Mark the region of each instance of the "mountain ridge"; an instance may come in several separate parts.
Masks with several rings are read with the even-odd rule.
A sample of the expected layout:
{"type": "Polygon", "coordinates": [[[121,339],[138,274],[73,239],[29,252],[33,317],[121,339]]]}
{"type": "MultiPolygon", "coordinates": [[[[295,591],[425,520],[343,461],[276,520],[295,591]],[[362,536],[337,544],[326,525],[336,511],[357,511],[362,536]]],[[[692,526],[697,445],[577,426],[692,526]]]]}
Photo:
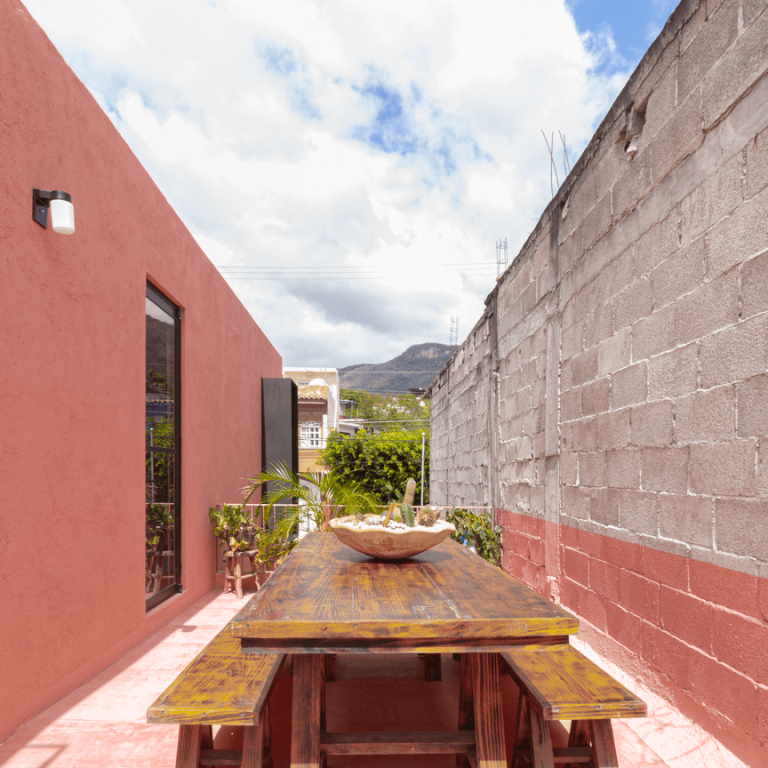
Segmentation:
{"type": "Polygon", "coordinates": [[[356,389],[371,392],[405,392],[412,388],[426,388],[448,361],[450,357],[450,345],[427,342],[409,347],[404,352],[388,361],[377,364],[355,364],[338,369],[341,388],[356,389]]]}

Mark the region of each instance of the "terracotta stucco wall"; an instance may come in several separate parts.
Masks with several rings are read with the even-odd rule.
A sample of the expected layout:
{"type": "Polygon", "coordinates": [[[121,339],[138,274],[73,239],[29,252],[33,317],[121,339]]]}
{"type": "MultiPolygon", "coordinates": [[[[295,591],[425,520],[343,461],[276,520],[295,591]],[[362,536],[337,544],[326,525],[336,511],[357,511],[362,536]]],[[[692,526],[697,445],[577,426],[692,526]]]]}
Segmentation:
{"type": "Polygon", "coordinates": [[[504,524],[504,568],[580,614],[583,632],[607,654],[648,680],[749,764],[768,764],[768,159],[768,12],[765,0],[687,1],[679,6],[609,112],[593,140],[486,303],[486,312],[433,386],[432,495],[441,504],[493,504],[504,524]]]}
{"type": "Polygon", "coordinates": [[[0,487],[0,600],[0,740],[50,703],[88,679],[213,587],[214,546],[207,506],[236,497],[243,478],[261,469],[260,377],[281,377],[281,358],[195,242],[97,104],[18,0],[0,0],[0,487]],[[145,286],[148,278],[182,308],[183,484],[182,536],[183,592],[146,615],[144,593],[144,484],[145,286]],[[77,232],[69,238],[41,228],[31,218],[32,187],[67,190],[74,198],[77,232]]]}

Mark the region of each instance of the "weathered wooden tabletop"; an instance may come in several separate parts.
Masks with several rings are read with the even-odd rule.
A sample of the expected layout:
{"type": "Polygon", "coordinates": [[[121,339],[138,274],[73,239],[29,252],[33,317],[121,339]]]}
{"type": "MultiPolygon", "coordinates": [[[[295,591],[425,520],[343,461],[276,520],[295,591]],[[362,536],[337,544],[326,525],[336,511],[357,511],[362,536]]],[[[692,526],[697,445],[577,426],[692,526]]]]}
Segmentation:
{"type": "Polygon", "coordinates": [[[251,601],[231,620],[232,635],[240,637],[244,652],[282,651],[291,653],[354,652],[460,652],[473,648],[488,650],[522,643],[567,642],[567,636],[578,631],[578,619],[521,583],[449,539],[420,555],[397,561],[376,560],[344,546],[332,533],[309,533],[251,601]]]}

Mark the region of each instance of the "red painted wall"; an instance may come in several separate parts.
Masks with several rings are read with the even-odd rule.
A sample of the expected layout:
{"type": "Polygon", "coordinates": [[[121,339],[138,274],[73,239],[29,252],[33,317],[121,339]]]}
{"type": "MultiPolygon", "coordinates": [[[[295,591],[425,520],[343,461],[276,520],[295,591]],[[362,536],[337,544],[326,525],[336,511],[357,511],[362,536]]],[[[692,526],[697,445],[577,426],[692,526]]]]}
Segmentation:
{"type": "Polygon", "coordinates": [[[559,601],[581,618],[580,634],[596,649],[678,706],[679,710],[704,726],[749,765],[762,765],[766,752],[758,746],[768,738],[768,696],[764,683],[768,676],[768,580],[682,556],[504,510],[496,510],[503,529],[503,568],[550,598],[544,554],[551,541],[559,548],[559,601]]]}
{"type": "Polygon", "coordinates": [[[0,591],[3,616],[0,633],[0,742],[36,713],[107,666],[213,587],[214,543],[207,515],[208,505],[236,497],[243,478],[261,469],[260,377],[281,377],[281,358],[196,243],[92,97],[18,0],[0,0],[0,425],[0,591]],[[144,593],[144,487],[145,287],[148,278],[182,308],[183,552],[183,592],[146,615],[144,593]],[[68,190],[75,204],[76,234],[63,237],[31,220],[32,188],[68,190]]]}

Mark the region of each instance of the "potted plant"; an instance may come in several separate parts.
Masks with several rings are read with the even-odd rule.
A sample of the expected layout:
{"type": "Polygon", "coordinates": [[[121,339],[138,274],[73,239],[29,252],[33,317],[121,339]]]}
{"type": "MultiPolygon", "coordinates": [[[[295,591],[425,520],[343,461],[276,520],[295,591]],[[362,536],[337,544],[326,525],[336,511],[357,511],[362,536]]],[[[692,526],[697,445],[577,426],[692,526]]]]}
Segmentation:
{"type": "Polygon", "coordinates": [[[492,525],[491,520],[484,514],[476,514],[466,509],[454,508],[447,514],[446,519],[454,524],[456,531],[452,537],[474,551],[482,557],[493,564],[498,566],[501,552],[501,527],[492,525]]]}

